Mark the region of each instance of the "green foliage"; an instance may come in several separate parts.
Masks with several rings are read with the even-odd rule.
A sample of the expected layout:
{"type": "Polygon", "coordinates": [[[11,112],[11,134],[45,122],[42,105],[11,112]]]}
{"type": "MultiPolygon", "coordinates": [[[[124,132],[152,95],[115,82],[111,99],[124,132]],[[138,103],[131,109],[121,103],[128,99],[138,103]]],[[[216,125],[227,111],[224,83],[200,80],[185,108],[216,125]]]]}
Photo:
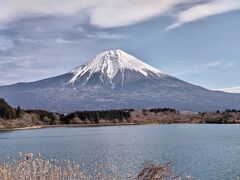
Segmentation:
{"type": "Polygon", "coordinates": [[[179,111],[174,110],[176,109],[166,108],[152,108],[148,110],[144,109],[143,108],[143,112],[145,112],[146,114],[147,111],[156,113],[163,112],[177,113],[179,111]]]}
{"type": "Polygon", "coordinates": [[[132,110],[108,110],[104,111],[77,111],[73,113],[70,113],[66,115],[61,115],[61,121],[67,123],[65,124],[69,124],[69,121],[77,117],[81,120],[84,121],[88,120],[89,121],[92,123],[99,123],[99,120],[103,119],[106,120],[115,121],[113,120],[118,120],[123,121],[121,120],[130,118],[130,111],[132,110]]]}
{"type": "Polygon", "coordinates": [[[46,125],[69,124],[81,124],[116,123],[118,122],[123,123],[129,122],[134,123],[199,123],[240,123],[240,110],[232,109],[227,109],[224,111],[207,112],[191,113],[187,114],[174,109],[166,108],[160,108],[144,109],[141,111],[131,109],[115,110],[91,111],[78,111],[71,113],[67,114],[63,114],[51,112],[43,110],[23,110],[19,107],[15,109],[8,105],[8,104],[5,100],[0,98],[0,127],[12,128],[17,127],[23,127],[35,125],[46,125]]]}
{"type": "Polygon", "coordinates": [[[0,118],[7,119],[12,119],[16,118],[16,114],[14,109],[10,106],[8,104],[3,98],[0,98],[0,118]]]}
{"type": "Polygon", "coordinates": [[[226,109],[225,112],[227,113],[234,112],[232,113],[240,112],[240,110],[232,109],[226,109]]]}
{"type": "Polygon", "coordinates": [[[19,105],[16,110],[16,117],[19,118],[20,118],[22,111],[21,113],[21,109],[19,105]]]}
{"type": "Polygon", "coordinates": [[[57,116],[58,114],[43,110],[27,110],[24,112],[31,114],[36,114],[38,116],[39,120],[43,121],[45,124],[49,124],[52,125],[57,123],[54,122],[58,121],[57,116]]]}

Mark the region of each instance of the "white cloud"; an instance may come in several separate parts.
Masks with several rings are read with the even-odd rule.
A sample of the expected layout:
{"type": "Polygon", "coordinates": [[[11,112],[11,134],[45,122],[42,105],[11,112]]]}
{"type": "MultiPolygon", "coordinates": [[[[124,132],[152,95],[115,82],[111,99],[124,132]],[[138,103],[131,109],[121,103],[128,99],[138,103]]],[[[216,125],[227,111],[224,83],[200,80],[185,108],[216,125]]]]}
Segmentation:
{"type": "Polygon", "coordinates": [[[132,25],[163,15],[169,15],[170,10],[176,16],[176,21],[166,29],[169,30],[180,26],[186,23],[192,22],[210,16],[240,9],[240,0],[205,0],[205,3],[199,4],[203,1],[199,1],[185,0],[68,0],[70,1],[64,0],[0,0],[0,28],[4,26],[5,23],[12,22],[19,19],[30,16],[46,15],[55,16],[81,15],[86,16],[91,25],[102,28],[111,28],[132,25]],[[179,5],[188,5],[183,7],[180,9],[175,7],[179,5]]]}
{"type": "Polygon", "coordinates": [[[135,24],[163,14],[173,8],[177,5],[183,3],[191,1],[189,0],[124,0],[98,0],[100,1],[92,0],[72,0],[68,1],[64,0],[0,0],[0,23],[1,25],[8,22],[31,15],[75,15],[81,13],[87,14],[89,18],[90,24],[98,27],[105,28],[125,26],[135,24]]]}
{"type": "Polygon", "coordinates": [[[204,4],[196,5],[190,8],[179,13],[176,18],[176,22],[166,28],[166,30],[168,30],[176,28],[186,23],[192,22],[197,20],[205,18],[209,16],[220,14],[236,10],[240,10],[240,0],[215,0],[204,4]]]}
{"type": "Polygon", "coordinates": [[[177,5],[183,3],[191,1],[189,0],[135,0],[106,0],[104,4],[90,10],[90,24],[98,26],[104,28],[124,26],[135,24],[142,21],[147,20],[154,17],[162,15],[167,12],[173,8],[177,5]]]}
{"type": "Polygon", "coordinates": [[[93,4],[93,1],[81,0],[82,1],[76,0],[67,1],[63,0],[4,0],[0,1],[0,24],[5,23],[10,21],[10,22],[23,17],[31,15],[39,15],[37,14],[46,15],[73,15],[86,8],[93,4]]]}

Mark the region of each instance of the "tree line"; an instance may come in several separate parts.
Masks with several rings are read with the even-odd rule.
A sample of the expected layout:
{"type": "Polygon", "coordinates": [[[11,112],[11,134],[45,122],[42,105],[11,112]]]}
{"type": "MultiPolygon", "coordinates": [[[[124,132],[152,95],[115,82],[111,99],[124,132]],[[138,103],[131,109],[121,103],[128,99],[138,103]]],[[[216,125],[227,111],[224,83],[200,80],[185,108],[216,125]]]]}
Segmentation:
{"type": "Polygon", "coordinates": [[[24,110],[19,107],[13,109],[4,99],[0,98],[0,128],[4,128],[23,127],[37,125],[47,125],[70,124],[92,124],[123,123],[134,123],[138,124],[155,123],[161,124],[178,123],[240,123],[240,110],[232,109],[227,109],[224,111],[206,112],[192,113],[188,113],[180,112],[175,109],[167,108],[155,108],[139,110],[127,109],[118,110],[86,111],[78,111],[66,114],[64,114],[42,110],[24,110]]]}
{"type": "Polygon", "coordinates": [[[15,108],[17,109],[11,107],[5,100],[1,98],[0,101],[0,117],[2,120],[25,119],[27,118],[27,120],[32,121],[37,122],[38,124],[41,122],[48,125],[60,124],[83,123],[98,123],[102,120],[109,120],[107,121],[113,122],[114,120],[118,120],[119,122],[123,122],[123,120],[126,120],[131,117],[131,116],[130,112],[134,109],[113,110],[91,111],[78,111],[67,114],[64,114],[51,112],[44,110],[24,110],[19,107],[15,108]]]}

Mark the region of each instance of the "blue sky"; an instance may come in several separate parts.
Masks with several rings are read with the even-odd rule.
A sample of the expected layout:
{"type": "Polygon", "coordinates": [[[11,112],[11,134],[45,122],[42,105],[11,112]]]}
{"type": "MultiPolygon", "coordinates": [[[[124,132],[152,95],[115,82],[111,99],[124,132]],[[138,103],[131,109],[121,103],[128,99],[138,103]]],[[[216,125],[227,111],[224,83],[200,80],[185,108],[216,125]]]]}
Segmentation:
{"type": "Polygon", "coordinates": [[[186,81],[209,88],[214,89],[240,86],[240,0],[123,0],[68,0],[1,0],[0,5],[0,85],[10,84],[18,82],[37,80],[65,73],[77,66],[83,64],[102,51],[110,49],[121,49],[131,54],[164,72],[186,81]]]}

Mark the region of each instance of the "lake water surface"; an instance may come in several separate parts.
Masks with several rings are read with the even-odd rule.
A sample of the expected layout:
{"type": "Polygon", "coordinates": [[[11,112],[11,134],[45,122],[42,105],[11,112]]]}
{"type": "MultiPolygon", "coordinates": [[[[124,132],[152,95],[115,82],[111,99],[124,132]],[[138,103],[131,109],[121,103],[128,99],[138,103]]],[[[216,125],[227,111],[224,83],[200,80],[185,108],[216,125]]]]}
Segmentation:
{"type": "Polygon", "coordinates": [[[115,165],[120,172],[138,171],[140,166],[146,161],[151,160],[157,163],[161,163],[171,161],[177,174],[185,176],[185,173],[200,179],[236,179],[240,174],[240,125],[154,125],[132,126],[99,127],[79,128],[54,128],[30,130],[14,131],[0,132],[0,163],[9,156],[15,158],[19,152],[31,152],[36,153],[40,152],[45,159],[68,159],[85,164],[85,168],[89,170],[93,168],[95,162],[115,165]]]}

